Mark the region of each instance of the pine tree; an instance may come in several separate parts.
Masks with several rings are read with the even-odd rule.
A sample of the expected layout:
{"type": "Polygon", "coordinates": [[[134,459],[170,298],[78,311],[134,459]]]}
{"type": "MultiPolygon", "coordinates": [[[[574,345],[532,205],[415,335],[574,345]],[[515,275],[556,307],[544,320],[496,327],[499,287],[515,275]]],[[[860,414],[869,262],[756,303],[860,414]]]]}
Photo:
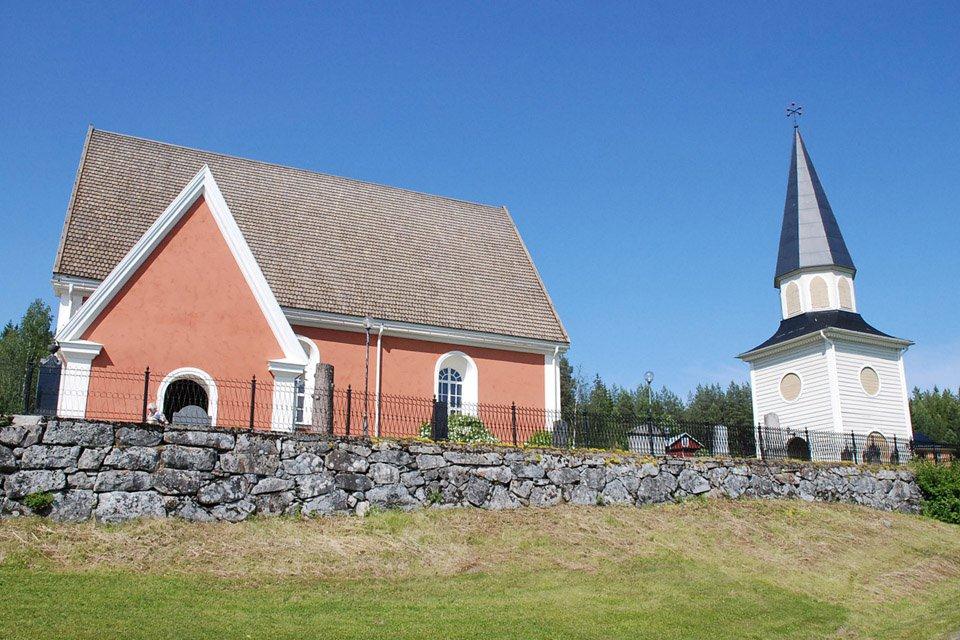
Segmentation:
{"type": "MultiPolygon", "coordinates": [[[[48,349],[52,339],[51,324],[52,316],[50,308],[41,300],[37,299],[29,305],[18,325],[8,322],[0,334],[0,414],[9,414],[22,411],[24,380],[27,370],[28,363],[35,365],[50,353],[48,349]]],[[[31,389],[35,386],[38,369],[34,367],[33,378],[27,383],[31,389]]]]}

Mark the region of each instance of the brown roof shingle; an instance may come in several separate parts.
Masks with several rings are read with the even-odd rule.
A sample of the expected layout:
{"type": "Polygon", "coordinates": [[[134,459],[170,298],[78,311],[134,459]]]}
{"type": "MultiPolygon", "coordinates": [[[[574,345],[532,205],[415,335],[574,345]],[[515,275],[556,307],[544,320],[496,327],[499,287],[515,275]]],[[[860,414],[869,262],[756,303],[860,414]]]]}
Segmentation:
{"type": "Polygon", "coordinates": [[[506,209],[176,146],[98,130],[90,131],[54,269],[57,274],[102,280],[202,166],[208,165],[279,302],[284,307],[338,313],[561,342],[569,340],[516,228],[506,209]]]}

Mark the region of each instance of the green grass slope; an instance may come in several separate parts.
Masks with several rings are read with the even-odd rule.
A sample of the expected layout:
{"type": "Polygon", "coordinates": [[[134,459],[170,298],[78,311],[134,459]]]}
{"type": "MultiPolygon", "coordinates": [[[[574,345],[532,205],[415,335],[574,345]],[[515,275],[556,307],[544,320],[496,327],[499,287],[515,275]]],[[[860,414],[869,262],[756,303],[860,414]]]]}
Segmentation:
{"type": "Polygon", "coordinates": [[[0,629],[5,638],[667,638],[951,638],[960,630],[960,528],[927,519],[845,506],[795,502],[715,501],[637,509],[574,507],[494,513],[471,510],[378,513],[366,519],[336,518],[307,521],[266,518],[236,525],[149,521],[116,526],[58,525],[35,519],[0,521],[0,629]]]}

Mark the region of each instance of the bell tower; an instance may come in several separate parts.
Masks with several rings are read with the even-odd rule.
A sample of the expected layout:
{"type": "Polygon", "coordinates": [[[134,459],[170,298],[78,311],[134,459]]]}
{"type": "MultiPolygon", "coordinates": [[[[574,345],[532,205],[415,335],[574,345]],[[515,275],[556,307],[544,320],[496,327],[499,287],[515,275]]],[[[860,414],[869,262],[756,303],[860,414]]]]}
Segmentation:
{"type": "Polygon", "coordinates": [[[902,354],[913,343],[879,331],[861,317],[854,282],[857,270],[799,130],[795,124],[774,285],[779,291],[781,319],[778,330],[767,340],[737,357],[749,363],[755,423],[804,434],[828,431],[871,438],[876,442],[913,437],[902,354]]]}

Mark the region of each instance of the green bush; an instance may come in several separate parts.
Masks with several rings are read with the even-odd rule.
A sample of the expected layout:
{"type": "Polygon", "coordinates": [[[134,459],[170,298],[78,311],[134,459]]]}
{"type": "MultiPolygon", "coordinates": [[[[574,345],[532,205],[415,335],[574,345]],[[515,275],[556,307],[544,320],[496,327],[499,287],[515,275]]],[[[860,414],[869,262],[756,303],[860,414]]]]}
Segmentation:
{"type": "Polygon", "coordinates": [[[955,461],[952,465],[948,466],[924,462],[917,464],[915,468],[917,482],[923,495],[922,511],[924,515],[946,522],[954,524],[960,524],[960,462],[955,461]]]}
{"type": "Polygon", "coordinates": [[[529,439],[526,441],[525,446],[530,447],[553,447],[553,441],[552,434],[545,430],[540,430],[531,435],[529,439]]]}
{"type": "Polygon", "coordinates": [[[52,492],[35,492],[25,496],[23,502],[27,507],[36,512],[41,512],[48,508],[53,504],[54,496],[52,492]]]}
{"type": "MultiPolygon", "coordinates": [[[[480,419],[475,416],[463,414],[451,414],[448,419],[448,439],[453,442],[483,444],[493,444],[499,441],[490,433],[480,419]]],[[[420,425],[420,437],[431,438],[431,424],[426,422],[420,425]]]]}

